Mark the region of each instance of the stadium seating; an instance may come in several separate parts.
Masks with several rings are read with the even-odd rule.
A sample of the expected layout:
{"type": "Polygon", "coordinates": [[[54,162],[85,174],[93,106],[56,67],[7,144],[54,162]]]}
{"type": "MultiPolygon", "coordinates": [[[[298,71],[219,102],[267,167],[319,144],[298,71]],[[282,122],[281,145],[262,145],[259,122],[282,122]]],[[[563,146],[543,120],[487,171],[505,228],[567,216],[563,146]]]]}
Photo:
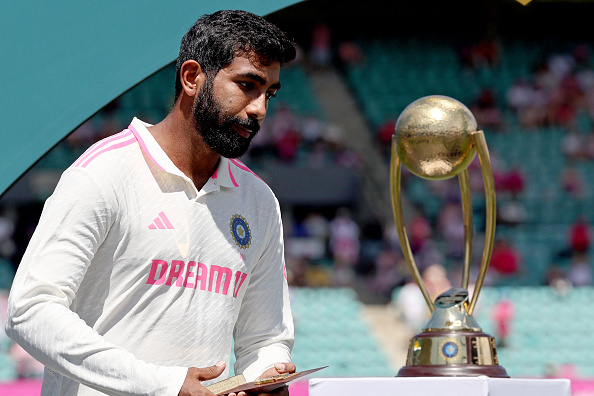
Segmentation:
{"type": "Polygon", "coordinates": [[[560,293],[549,287],[529,287],[523,286],[510,288],[484,288],[479,298],[476,317],[483,330],[496,337],[493,309],[500,300],[507,299],[513,302],[514,314],[511,324],[510,334],[504,346],[498,348],[500,362],[512,377],[539,377],[552,375],[564,365],[572,365],[580,377],[592,377],[594,373],[594,363],[589,352],[594,345],[592,338],[587,335],[585,330],[593,324],[589,304],[594,297],[594,288],[590,287],[573,288],[565,293],[560,293]]]}
{"type": "Polygon", "coordinates": [[[344,288],[291,288],[291,301],[295,323],[296,339],[293,354],[294,361],[298,367],[304,369],[325,366],[330,366],[317,375],[326,377],[367,376],[391,376],[395,374],[381,348],[371,331],[370,327],[361,314],[362,304],[358,301],[356,293],[352,289],[344,288]]]}

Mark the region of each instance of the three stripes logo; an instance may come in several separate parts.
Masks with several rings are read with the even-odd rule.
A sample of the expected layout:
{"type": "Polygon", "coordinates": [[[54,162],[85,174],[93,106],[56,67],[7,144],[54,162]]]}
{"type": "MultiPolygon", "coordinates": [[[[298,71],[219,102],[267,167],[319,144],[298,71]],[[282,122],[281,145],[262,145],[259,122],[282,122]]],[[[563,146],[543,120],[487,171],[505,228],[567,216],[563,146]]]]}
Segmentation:
{"type": "Polygon", "coordinates": [[[167,217],[163,211],[161,211],[158,215],[148,227],[150,229],[174,229],[174,228],[170,221],[167,217]]]}

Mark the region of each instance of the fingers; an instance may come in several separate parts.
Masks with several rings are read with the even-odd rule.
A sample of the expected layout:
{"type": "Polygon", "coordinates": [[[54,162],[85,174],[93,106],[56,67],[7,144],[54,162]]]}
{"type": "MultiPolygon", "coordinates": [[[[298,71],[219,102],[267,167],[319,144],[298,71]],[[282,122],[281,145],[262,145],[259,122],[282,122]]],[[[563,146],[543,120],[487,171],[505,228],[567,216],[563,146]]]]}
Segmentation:
{"type": "Polygon", "coordinates": [[[276,371],[280,374],[289,373],[294,373],[296,370],[296,366],[292,363],[276,363],[275,366],[276,371]]]}
{"type": "Polygon", "coordinates": [[[225,362],[221,361],[215,365],[209,367],[203,368],[194,368],[193,372],[192,374],[200,381],[204,381],[216,378],[222,374],[225,368],[225,362]]]}

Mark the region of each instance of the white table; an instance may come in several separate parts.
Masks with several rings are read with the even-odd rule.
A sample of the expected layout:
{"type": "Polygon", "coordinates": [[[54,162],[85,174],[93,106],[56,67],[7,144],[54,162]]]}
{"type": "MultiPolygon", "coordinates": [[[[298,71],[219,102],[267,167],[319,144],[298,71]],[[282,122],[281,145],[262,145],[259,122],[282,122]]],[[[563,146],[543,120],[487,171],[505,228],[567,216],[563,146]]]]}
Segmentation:
{"type": "Polygon", "coordinates": [[[484,376],[477,377],[433,377],[345,378],[314,378],[309,380],[309,396],[340,396],[383,395],[446,396],[570,396],[571,381],[567,379],[549,379],[491,378],[484,376]]]}

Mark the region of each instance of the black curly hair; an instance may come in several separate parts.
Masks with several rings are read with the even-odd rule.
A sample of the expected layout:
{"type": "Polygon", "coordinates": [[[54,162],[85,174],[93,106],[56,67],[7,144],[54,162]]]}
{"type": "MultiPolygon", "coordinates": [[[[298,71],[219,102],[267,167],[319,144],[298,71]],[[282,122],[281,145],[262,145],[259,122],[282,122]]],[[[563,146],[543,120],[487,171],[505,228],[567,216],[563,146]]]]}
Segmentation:
{"type": "Polygon", "coordinates": [[[175,101],[179,98],[182,88],[180,78],[180,71],[182,64],[188,60],[196,60],[205,72],[213,76],[222,68],[232,63],[234,57],[250,52],[255,53],[264,65],[277,61],[283,66],[295,58],[296,54],[295,44],[278,27],[259,16],[249,12],[238,10],[225,10],[203,15],[187,32],[181,42],[179,55],[176,64],[175,101]]]}

